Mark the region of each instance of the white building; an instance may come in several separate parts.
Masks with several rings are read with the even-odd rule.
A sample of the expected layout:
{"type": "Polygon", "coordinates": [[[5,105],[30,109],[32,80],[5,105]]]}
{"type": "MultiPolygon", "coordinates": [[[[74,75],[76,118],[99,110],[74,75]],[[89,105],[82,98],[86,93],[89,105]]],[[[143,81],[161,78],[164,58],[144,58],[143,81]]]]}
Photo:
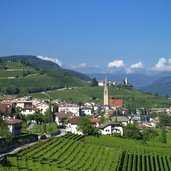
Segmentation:
{"type": "Polygon", "coordinates": [[[28,107],[23,107],[25,108],[21,109],[21,114],[26,115],[31,115],[35,113],[40,113],[40,110],[37,108],[30,106],[26,106],[28,107]]]}
{"type": "Polygon", "coordinates": [[[75,116],[79,116],[80,114],[80,107],[77,105],[69,104],[67,105],[62,105],[58,107],[58,112],[63,112],[67,113],[68,112],[72,112],[75,116]]]}
{"type": "Polygon", "coordinates": [[[125,116],[114,116],[111,118],[113,122],[115,122],[119,123],[124,126],[126,126],[129,122],[130,124],[130,120],[125,116]]]}
{"type": "Polygon", "coordinates": [[[15,136],[18,135],[22,134],[21,133],[20,131],[21,129],[21,124],[23,121],[19,119],[11,118],[6,118],[4,119],[8,126],[10,133],[15,136]]]}
{"type": "Polygon", "coordinates": [[[74,134],[82,134],[82,132],[78,130],[78,126],[79,118],[81,117],[73,117],[69,119],[69,123],[68,123],[66,128],[66,132],[70,132],[74,134]]]}
{"type": "Polygon", "coordinates": [[[128,117],[131,123],[135,123],[136,122],[140,123],[141,121],[141,115],[139,114],[131,114],[133,115],[129,116],[128,117]]]}
{"type": "Polygon", "coordinates": [[[20,99],[22,100],[13,100],[12,102],[15,106],[16,107],[23,108],[27,106],[32,106],[32,101],[28,100],[20,99]]]}
{"type": "Polygon", "coordinates": [[[92,108],[90,107],[83,107],[81,108],[80,109],[80,115],[83,116],[92,115],[92,108]]]}
{"type": "Polygon", "coordinates": [[[62,112],[56,112],[54,113],[55,117],[55,121],[57,124],[58,125],[62,125],[66,124],[67,120],[68,120],[75,115],[71,112],[66,112],[68,113],[62,112]]]}
{"type": "Polygon", "coordinates": [[[103,88],[104,84],[104,81],[99,81],[98,84],[98,86],[102,86],[103,88]]]}
{"type": "Polygon", "coordinates": [[[111,121],[109,122],[108,122],[104,124],[99,126],[101,134],[104,135],[119,135],[123,136],[123,127],[121,125],[111,121]]]}
{"type": "Polygon", "coordinates": [[[42,103],[40,102],[35,105],[35,106],[38,110],[39,108],[40,113],[45,114],[45,111],[46,113],[49,109],[49,104],[45,103],[42,103]]]}

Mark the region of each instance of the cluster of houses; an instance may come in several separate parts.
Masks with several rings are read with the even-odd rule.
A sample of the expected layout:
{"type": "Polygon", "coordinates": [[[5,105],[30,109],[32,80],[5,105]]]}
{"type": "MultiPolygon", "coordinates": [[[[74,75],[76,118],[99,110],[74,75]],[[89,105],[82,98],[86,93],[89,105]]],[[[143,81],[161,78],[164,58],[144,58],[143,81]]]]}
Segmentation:
{"type": "MultiPolygon", "coordinates": [[[[104,110],[101,107],[92,103],[87,103],[83,106],[81,106],[74,104],[69,104],[62,102],[58,100],[54,100],[51,104],[56,104],[58,107],[58,111],[54,112],[54,115],[55,121],[58,126],[63,126],[63,124],[66,128],[66,132],[70,132],[79,134],[78,127],[79,118],[85,116],[90,116],[90,122],[95,126],[100,128],[102,134],[109,134],[118,133],[122,135],[123,135],[123,131],[122,127],[118,124],[115,123],[115,119],[111,120],[111,121],[104,124],[105,125],[101,124],[101,118],[100,120],[101,115],[97,112],[104,110]]],[[[18,135],[20,134],[21,124],[23,121],[19,119],[16,119],[13,114],[18,109],[20,114],[24,115],[26,116],[36,114],[34,113],[41,114],[45,114],[46,111],[49,110],[49,101],[47,100],[36,99],[32,99],[32,97],[22,97],[24,98],[15,99],[6,101],[6,100],[1,102],[0,105],[0,112],[3,113],[5,122],[6,122],[12,135],[18,135]]],[[[125,124],[128,123],[128,120],[124,115],[121,120],[123,125],[127,125],[125,124]]],[[[120,122],[120,116],[116,119],[120,122]]],[[[108,117],[108,114],[106,114],[106,117],[108,117]]],[[[111,111],[110,109],[109,114],[111,111]]]]}
{"type": "Polygon", "coordinates": [[[32,115],[36,113],[40,113],[45,114],[45,113],[49,108],[49,102],[44,100],[32,99],[32,97],[28,96],[30,97],[25,97],[17,99],[9,99],[7,100],[1,99],[0,106],[0,112],[3,116],[3,118],[6,123],[7,124],[12,135],[20,135],[21,131],[21,123],[24,122],[20,119],[17,119],[14,113],[18,110],[19,113],[23,115],[32,115]]]}
{"type": "MultiPolygon", "coordinates": [[[[68,104],[64,102],[59,100],[55,100],[50,103],[58,106],[58,110],[53,112],[55,121],[58,126],[63,126],[66,128],[66,132],[69,132],[77,134],[82,134],[78,129],[79,118],[85,116],[90,116],[90,121],[94,126],[98,127],[102,135],[111,135],[115,134],[123,136],[123,127],[129,123],[133,123],[138,122],[141,128],[148,127],[155,127],[159,120],[149,120],[142,123],[140,114],[136,114],[128,116],[125,116],[126,108],[123,108],[123,101],[120,99],[115,99],[111,98],[109,101],[111,107],[107,108],[103,107],[105,106],[100,106],[93,103],[85,103],[83,107],[76,104],[68,104]],[[119,109],[122,115],[123,116],[115,116],[113,112],[119,109]],[[102,114],[104,118],[108,118],[106,123],[102,123],[101,120],[102,114]]],[[[9,117],[4,117],[4,119],[7,124],[12,135],[19,135],[21,127],[22,120],[14,118],[12,114],[16,111],[17,107],[19,109],[19,113],[23,115],[32,115],[36,113],[39,114],[45,114],[48,109],[49,111],[49,104],[50,104],[49,100],[35,99],[31,97],[24,97],[19,99],[7,100],[1,101],[0,106],[0,113],[5,113],[9,117]]]]}
{"type": "MultiPolygon", "coordinates": [[[[109,120],[103,124],[101,122],[101,117],[97,117],[91,116],[89,120],[90,120],[91,124],[99,128],[101,134],[103,135],[107,135],[118,134],[122,136],[123,134],[123,126],[128,124],[130,122],[128,118],[124,116],[118,116],[117,119],[117,123],[115,117],[111,117],[111,120],[109,120]]],[[[58,125],[60,126],[65,125],[66,127],[66,132],[70,132],[76,134],[81,134],[81,133],[78,128],[79,122],[80,117],[83,117],[81,116],[77,116],[73,113],[69,111],[70,112],[55,112],[55,120],[57,124],[58,125]]]]}

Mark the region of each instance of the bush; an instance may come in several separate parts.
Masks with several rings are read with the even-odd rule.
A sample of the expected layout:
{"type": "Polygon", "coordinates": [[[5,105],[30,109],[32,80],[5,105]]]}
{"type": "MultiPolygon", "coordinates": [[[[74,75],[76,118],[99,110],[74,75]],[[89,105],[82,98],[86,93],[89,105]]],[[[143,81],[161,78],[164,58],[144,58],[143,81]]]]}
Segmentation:
{"type": "Polygon", "coordinates": [[[3,92],[3,93],[8,94],[19,94],[20,93],[20,89],[17,87],[8,87],[4,89],[3,92]]]}
{"type": "Polygon", "coordinates": [[[137,125],[135,124],[128,124],[128,125],[124,127],[124,137],[132,139],[141,139],[142,137],[139,129],[137,125]]]}
{"type": "Polygon", "coordinates": [[[147,128],[142,131],[143,140],[145,141],[149,141],[151,139],[155,138],[156,136],[160,136],[159,135],[155,129],[153,128],[147,128]]]}

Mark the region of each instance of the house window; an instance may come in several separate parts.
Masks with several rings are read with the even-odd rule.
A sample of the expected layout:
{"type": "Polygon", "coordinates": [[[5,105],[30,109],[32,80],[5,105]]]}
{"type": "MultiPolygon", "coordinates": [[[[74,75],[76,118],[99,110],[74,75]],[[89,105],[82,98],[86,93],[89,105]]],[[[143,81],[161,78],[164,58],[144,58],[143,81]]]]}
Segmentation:
{"type": "Polygon", "coordinates": [[[106,132],[109,132],[109,129],[106,129],[106,132]]]}

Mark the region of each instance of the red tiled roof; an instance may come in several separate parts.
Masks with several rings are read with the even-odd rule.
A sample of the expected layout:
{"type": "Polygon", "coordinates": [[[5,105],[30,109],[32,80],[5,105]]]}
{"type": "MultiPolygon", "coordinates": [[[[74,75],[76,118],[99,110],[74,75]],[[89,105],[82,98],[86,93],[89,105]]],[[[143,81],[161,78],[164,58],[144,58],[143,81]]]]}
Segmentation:
{"type": "Polygon", "coordinates": [[[9,125],[13,125],[18,124],[24,122],[22,120],[13,118],[5,118],[5,122],[9,125]]]}
{"type": "Polygon", "coordinates": [[[0,106],[0,112],[3,112],[8,111],[6,112],[11,113],[13,108],[12,105],[3,103],[1,103],[0,106]]]}
{"type": "Polygon", "coordinates": [[[27,106],[22,109],[23,110],[34,110],[36,112],[40,112],[40,109],[30,106],[27,106]]]}
{"type": "Polygon", "coordinates": [[[122,106],[123,100],[121,99],[110,99],[110,105],[112,106],[116,106],[117,107],[122,106]]]}
{"type": "Polygon", "coordinates": [[[73,116],[74,114],[71,112],[55,112],[54,115],[61,119],[64,118],[69,118],[73,116]]]}
{"type": "Polygon", "coordinates": [[[104,129],[106,127],[110,125],[113,126],[122,126],[120,124],[113,121],[109,121],[105,123],[104,124],[99,126],[100,129],[104,129]]]}
{"type": "Polygon", "coordinates": [[[69,123],[73,125],[77,125],[79,122],[79,118],[81,117],[73,117],[69,119],[69,123]]]}
{"type": "Polygon", "coordinates": [[[99,123],[100,121],[100,119],[98,118],[90,118],[90,122],[93,123],[99,123]]]}

